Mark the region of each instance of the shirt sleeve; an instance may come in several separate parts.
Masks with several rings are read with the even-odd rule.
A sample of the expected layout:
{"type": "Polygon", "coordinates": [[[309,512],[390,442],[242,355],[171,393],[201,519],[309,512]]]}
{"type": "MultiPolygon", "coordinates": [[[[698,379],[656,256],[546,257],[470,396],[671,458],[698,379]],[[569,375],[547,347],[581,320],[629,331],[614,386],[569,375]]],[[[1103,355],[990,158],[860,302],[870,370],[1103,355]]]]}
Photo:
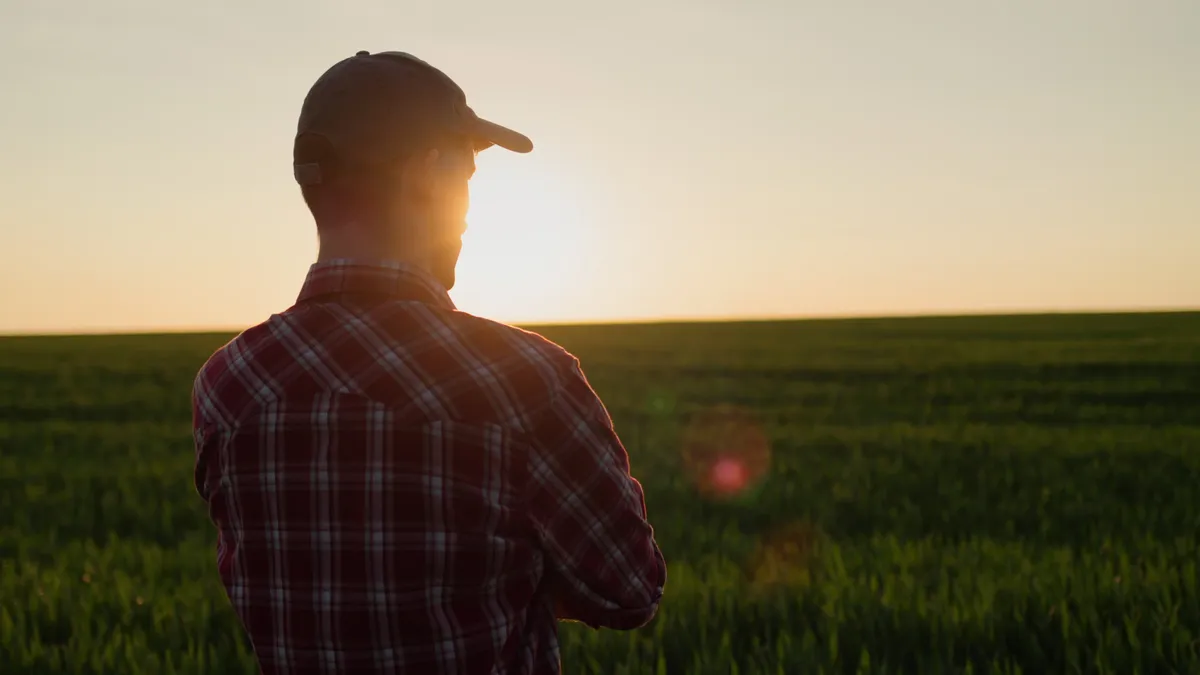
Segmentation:
{"type": "Polygon", "coordinates": [[[211,424],[206,415],[205,406],[205,394],[201,387],[199,377],[193,387],[191,396],[193,448],[194,452],[193,486],[196,491],[205,502],[209,501],[210,492],[208,481],[208,472],[211,459],[210,442],[213,436],[211,424]]]}
{"type": "Polygon", "coordinates": [[[630,474],[628,454],[615,433],[611,418],[574,359],[558,396],[536,421],[535,439],[530,454],[531,516],[547,561],[547,586],[555,596],[556,618],[579,621],[595,628],[633,629],[646,624],[656,614],[666,580],[665,562],[648,521],[642,487],[630,474]]]}

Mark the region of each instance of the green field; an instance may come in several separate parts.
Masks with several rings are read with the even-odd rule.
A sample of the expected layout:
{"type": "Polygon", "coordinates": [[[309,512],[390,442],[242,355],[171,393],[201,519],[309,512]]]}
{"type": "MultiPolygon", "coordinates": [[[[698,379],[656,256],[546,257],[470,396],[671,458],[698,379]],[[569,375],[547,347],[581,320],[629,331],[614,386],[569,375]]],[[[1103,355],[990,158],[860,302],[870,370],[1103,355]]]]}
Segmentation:
{"type": "MultiPolygon", "coordinates": [[[[563,626],[564,666],[567,673],[1200,673],[1200,313],[1181,314],[946,318],[548,328],[540,331],[577,354],[624,436],[669,566],[668,590],[658,618],[641,632],[621,633],[563,626]],[[763,481],[732,499],[703,498],[680,457],[695,415],[724,403],[752,411],[770,443],[771,463],[763,481]]],[[[0,673],[253,673],[253,661],[215,575],[213,532],[192,486],[189,391],[196,369],[229,335],[0,338],[0,673]]]]}

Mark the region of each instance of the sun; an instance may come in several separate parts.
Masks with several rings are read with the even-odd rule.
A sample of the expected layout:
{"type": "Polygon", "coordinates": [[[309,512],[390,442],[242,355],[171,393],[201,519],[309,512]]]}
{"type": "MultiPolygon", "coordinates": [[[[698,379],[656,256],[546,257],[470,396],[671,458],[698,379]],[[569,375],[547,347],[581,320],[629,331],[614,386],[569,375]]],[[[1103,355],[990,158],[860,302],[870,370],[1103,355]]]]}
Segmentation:
{"type": "Polygon", "coordinates": [[[578,196],[578,186],[565,174],[532,155],[516,155],[493,149],[480,153],[471,187],[471,205],[452,297],[461,310],[507,322],[550,322],[566,319],[572,314],[572,299],[586,285],[592,229],[585,216],[585,206],[578,196]]]}

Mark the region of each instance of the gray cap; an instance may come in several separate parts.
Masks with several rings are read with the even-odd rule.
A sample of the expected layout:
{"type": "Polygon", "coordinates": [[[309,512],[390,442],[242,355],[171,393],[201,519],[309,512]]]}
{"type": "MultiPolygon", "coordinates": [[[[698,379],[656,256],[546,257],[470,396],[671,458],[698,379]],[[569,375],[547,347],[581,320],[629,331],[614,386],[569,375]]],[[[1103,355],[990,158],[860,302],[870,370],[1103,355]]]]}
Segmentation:
{"type": "Polygon", "coordinates": [[[333,65],[315,82],[305,99],[299,117],[293,157],[295,178],[302,185],[318,184],[339,167],[380,165],[402,157],[432,139],[448,136],[459,136],[471,140],[479,150],[495,145],[514,152],[527,153],[533,150],[532,140],[516,131],[479,117],[467,105],[464,91],[443,72],[411,54],[393,51],[372,54],[361,51],[333,65]]]}

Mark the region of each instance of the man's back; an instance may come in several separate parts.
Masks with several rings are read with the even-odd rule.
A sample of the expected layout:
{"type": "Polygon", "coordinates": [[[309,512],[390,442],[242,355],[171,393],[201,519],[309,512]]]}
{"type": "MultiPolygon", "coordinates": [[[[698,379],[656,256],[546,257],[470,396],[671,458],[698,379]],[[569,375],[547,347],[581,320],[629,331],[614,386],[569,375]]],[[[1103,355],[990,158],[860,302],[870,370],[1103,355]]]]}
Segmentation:
{"type": "Polygon", "coordinates": [[[246,627],[265,672],[394,672],[537,673],[558,671],[556,616],[614,628],[640,627],[655,614],[666,572],[646,518],[641,487],[628,474],[628,460],[605,411],[570,354],[539,336],[455,311],[444,289],[420,272],[395,265],[330,262],[314,265],[295,306],[240,335],[210,358],[195,383],[196,485],[219,531],[217,567],[233,606],[246,627]]]}

